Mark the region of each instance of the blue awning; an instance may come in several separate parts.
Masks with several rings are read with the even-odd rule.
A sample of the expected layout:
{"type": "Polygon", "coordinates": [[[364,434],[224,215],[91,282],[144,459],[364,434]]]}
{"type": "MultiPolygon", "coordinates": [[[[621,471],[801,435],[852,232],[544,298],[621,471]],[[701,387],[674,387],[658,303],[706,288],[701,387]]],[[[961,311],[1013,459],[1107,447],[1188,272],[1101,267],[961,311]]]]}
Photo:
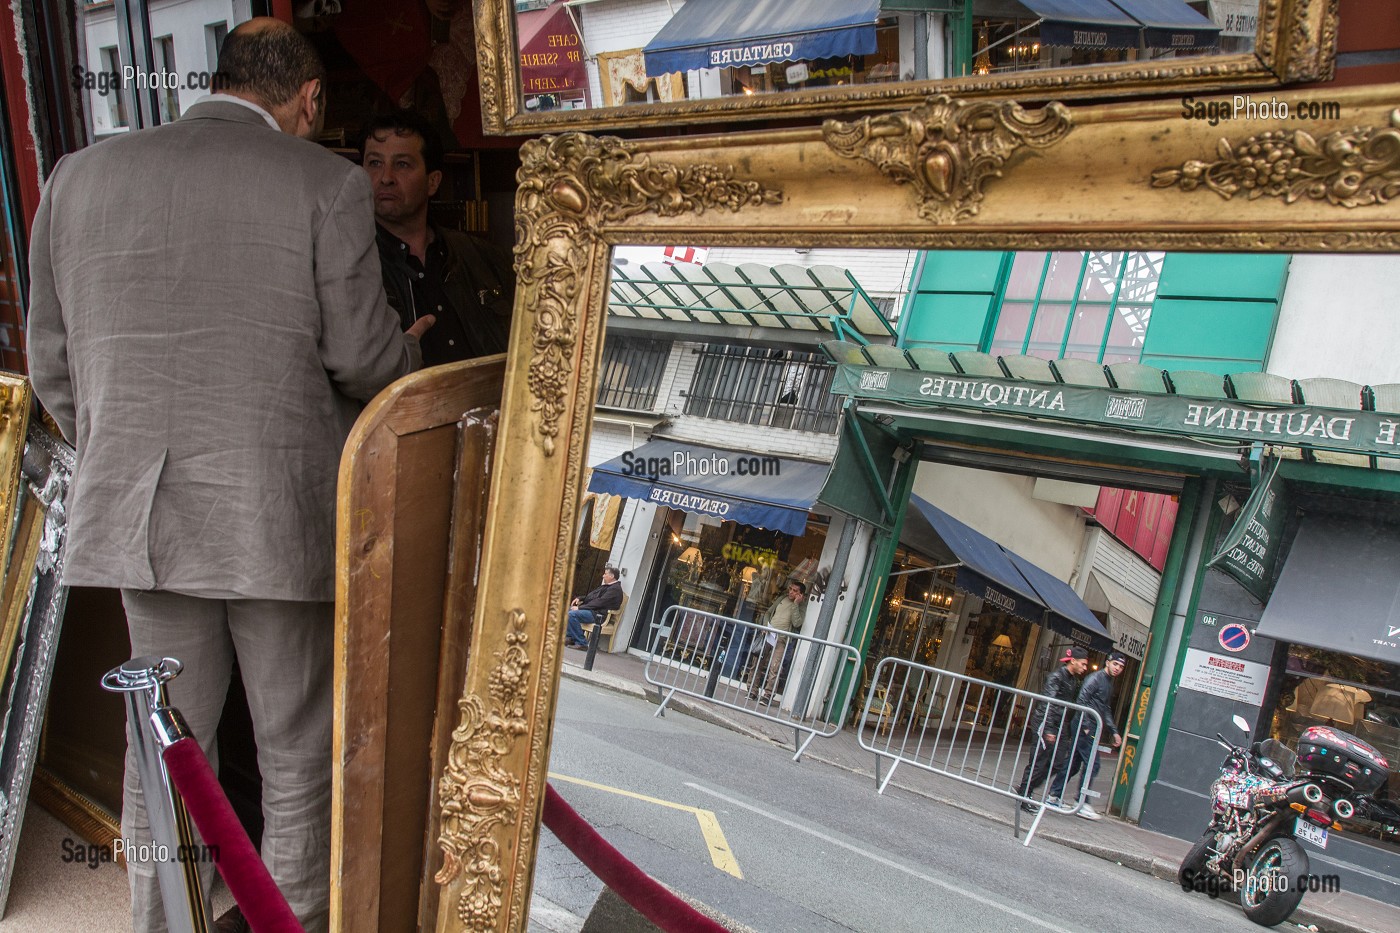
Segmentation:
{"type": "Polygon", "coordinates": [[[1046,623],[1051,629],[1095,650],[1106,652],[1112,648],[1113,640],[1105,627],[1067,583],[1058,579],[1024,558],[1008,550],[1008,555],[1031,584],[1050,612],[1046,623]]]}
{"type": "Polygon", "coordinates": [[[821,489],[830,466],[790,458],[725,450],[658,437],[594,468],[587,491],[619,495],[699,514],[704,514],[750,526],[800,535],[804,532],[809,512],[821,489]]]}
{"type": "Polygon", "coordinates": [[[647,76],[716,67],[744,66],[872,54],[877,50],[876,23],[880,14],[880,0],[847,0],[838,4],[825,0],[688,0],[643,50],[647,76]]]}
{"type": "Polygon", "coordinates": [[[911,496],[910,505],[928,524],[961,565],[956,571],[955,586],[1012,615],[1049,628],[1095,650],[1106,651],[1113,646],[1107,630],[1068,585],[1019,555],[917,496],[911,496]]]}
{"type": "Polygon", "coordinates": [[[1140,23],[1109,0],[1018,0],[1041,20],[1039,27],[1039,40],[1042,45],[1082,48],[1121,49],[1138,47],[1140,23]]]}
{"type": "Polygon", "coordinates": [[[1030,585],[999,544],[917,496],[911,496],[910,504],[924,519],[961,565],[956,572],[956,584],[959,589],[981,598],[1008,613],[1035,623],[1041,622],[1045,608],[1030,585]]]}
{"type": "Polygon", "coordinates": [[[1143,25],[1143,46],[1151,48],[1186,50],[1210,48],[1218,45],[1221,29],[1212,20],[1190,7],[1182,0],[1113,0],[1114,4],[1143,25]]]}

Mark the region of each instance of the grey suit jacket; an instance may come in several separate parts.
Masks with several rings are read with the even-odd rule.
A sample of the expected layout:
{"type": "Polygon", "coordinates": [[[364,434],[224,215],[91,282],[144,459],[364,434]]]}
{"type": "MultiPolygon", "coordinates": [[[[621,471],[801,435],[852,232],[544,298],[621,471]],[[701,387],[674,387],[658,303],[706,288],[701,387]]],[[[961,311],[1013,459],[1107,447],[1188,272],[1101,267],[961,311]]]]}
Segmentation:
{"type": "Polygon", "coordinates": [[[60,160],[45,188],[32,231],[28,353],[34,391],[79,453],[70,496],[65,580],[68,584],[170,590],[202,597],[332,600],[336,480],[341,449],[362,403],[418,365],[417,340],[403,334],[384,296],[374,235],[371,188],[362,169],[310,142],[274,131],[257,113],[238,104],[212,101],[196,105],[173,124],[104,141],[60,160]]]}

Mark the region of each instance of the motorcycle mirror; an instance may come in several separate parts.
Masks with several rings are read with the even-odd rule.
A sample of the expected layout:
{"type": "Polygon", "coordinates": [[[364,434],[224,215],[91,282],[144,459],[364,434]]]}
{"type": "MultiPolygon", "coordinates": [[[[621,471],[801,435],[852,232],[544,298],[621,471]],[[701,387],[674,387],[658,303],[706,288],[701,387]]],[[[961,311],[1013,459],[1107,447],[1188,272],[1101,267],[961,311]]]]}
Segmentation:
{"type": "Polygon", "coordinates": [[[1249,734],[1251,731],[1249,724],[1242,716],[1235,714],[1233,717],[1233,721],[1236,726],[1245,733],[1249,734]]]}

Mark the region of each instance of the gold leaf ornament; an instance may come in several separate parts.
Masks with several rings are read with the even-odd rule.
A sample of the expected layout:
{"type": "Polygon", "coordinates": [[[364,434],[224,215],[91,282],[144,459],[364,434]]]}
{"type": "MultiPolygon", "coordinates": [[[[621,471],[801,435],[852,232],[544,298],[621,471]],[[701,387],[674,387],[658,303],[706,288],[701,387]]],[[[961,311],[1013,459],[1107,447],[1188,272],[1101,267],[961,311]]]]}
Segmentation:
{"type": "Polygon", "coordinates": [[[442,886],[460,877],[464,879],[455,910],[466,930],[490,930],[500,911],[506,874],[496,833],[513,826],[518,817],[521,798],[515,777],[505,761],[530,726],[525,715],[530,668],[524,612],[516,610],[508,613],[506,647],[494,654],[496,665],[489,679],[489,705],[478,696],[464,697],[458,704],[460,721],[453,733],[448,762],[439,784],[441,827],[439,841],[444,863],[433,879],[442,886]]]}
{"type": "Polygon", "coordinates": [[[910,111],[862,118],[851,122],[826,120],[822,130],[825,143],[841,157],[868,161],[897,183],[913,185],[921,200],[919,216],[939,224],[950,224],[978,213],[988,180],[1001,176],[1003,168],[1020,150],[1044,148],[1062,140],[1073,126],[1069,109],[1055,102],[1031,112],[1012,102],[967,102],[939,94],[910,111]]]}
{"type": "Polygon", "coordinates": [[[782,193],[754,181],[736,179],[734,167],[709,164],[678,165],[654,161],[621,139],[573,133],[530,141],[522,145],[516,205],[516,269],[522,305],[533,319],[528,377],[532,412],[538,414],[538,439],[546,456],[553,455],[568,392],[571,388],[583,291],[581,286],[602,227],[649,211],[665,217],[716,210],[734,211],[782,201],[782,193]]]}
{"type": "Polygon", "coordinates": [[[1390,113],[1387,127],[1357,127],[1336,131],[1318,138],[1303,130],[1274,130],[1256,134],[1234,145],[1222,137],[1217,146],[1218,160],[1211,162],[1190,160],[1175,168],[1162,168],[1152,173],[1151,184],[1155,188],[1178,187],[1185,192],[1203,187],[1228,200],[1241,193],[1250,201],[1264,196],[1280,198],[1288,205],[1304,198],[1347,208],[1384,204],[1400,195],[1400,107],[1390,113]]]}

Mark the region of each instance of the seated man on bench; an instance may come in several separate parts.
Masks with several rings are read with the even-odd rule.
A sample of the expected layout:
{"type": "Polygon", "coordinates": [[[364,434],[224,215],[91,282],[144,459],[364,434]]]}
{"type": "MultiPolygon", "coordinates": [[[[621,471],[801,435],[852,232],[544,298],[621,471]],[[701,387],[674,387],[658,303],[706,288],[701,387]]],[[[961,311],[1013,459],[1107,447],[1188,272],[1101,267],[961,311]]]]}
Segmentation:
{"type": "Polygon", "coordinates": [[[584,625],[602,623],[608,612],[620,608],[624,599],[617,569],[609,565],[603,570],[602,585],[586,594],[582,599],[574,599],[567,617],[566,643],[567,647],[584,648],[588,645],[583,628],[584,625]]]}

